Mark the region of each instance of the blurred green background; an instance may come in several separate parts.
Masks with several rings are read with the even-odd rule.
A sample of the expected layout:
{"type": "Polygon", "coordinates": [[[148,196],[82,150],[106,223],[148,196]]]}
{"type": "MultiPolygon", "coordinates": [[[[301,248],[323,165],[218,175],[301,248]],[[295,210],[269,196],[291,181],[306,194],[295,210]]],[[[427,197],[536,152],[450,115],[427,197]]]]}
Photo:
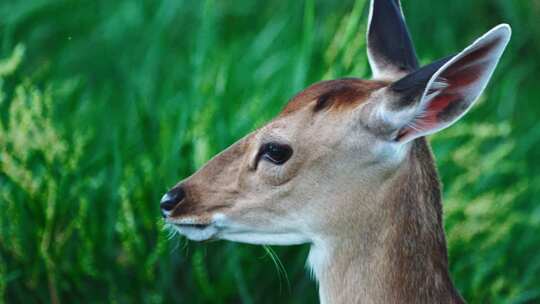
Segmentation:
{"type": "MultiPolygon", "coordinates": [[[[159,216],[158,205],[161,195],[173,184],[195,171],[210,157],[274,116],[294,93],[315,81],[348,76],[369,77],[365,52],[366,0],[331,1],[119,0],[1,0],[0,5],[0,303],[317,303],[316,285],[305,270],[306,246],[266,248],[227,242],[192,243],[180,238],[169,239],[159,216]]],[[[540,0],[455,0],[451,1],[403,0],[403,6],[422,64],[458,51],[493,26],[504,21],[512,24],[514,36],[489,86],[478,105],[455,126],[431,138],[444,185],[445,224],[449,243],[451,271],[459,290],[470,303],[540,303],[540,124],[536,123],[540,114],[540,0]]]]}

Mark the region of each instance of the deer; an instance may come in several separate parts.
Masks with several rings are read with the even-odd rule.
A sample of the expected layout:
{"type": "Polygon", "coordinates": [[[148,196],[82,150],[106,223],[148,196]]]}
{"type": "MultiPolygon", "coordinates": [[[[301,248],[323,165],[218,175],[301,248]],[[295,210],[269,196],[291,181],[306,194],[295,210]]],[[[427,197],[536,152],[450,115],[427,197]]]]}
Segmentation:
{"type": "Polygon", "coordinates": [[[285,245],[310,244],[307,262],[318,284],[320,303],[465,303],[450,277],[443,219],[441,185],[427,136],[447,128],[467,113],[483,92],[510,39],[511,29],[508,24],[500,24],[487,32],[461,51],[420,67],[399,0],[370,0],[367,30],[367,54],[372,73],[372,79],[347,78],[322,81],[311,85],[290,99],[279,114],[265,125],[252,132],[212,158],[195,173],[179,182],[161,198],[160,207],[165,224],[178,233],[193,241],[220,240],[265,245],[285,245]]]}

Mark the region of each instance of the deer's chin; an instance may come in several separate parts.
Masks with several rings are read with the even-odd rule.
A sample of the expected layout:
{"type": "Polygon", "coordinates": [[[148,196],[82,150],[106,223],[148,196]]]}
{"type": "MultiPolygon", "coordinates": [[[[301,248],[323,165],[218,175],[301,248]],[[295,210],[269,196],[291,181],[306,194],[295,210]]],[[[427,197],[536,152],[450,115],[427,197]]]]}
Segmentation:
{"type": "Polygon", "coordinates": [[[212,222],[205,221],[197,218],[191,217],[185,218],[168,218],[165,220],[169,228],[175,231],[191,240],[196,241],[203,241],[215,238],[219,230],[212,222]]]}
{"type": "Polygon", "coordinates": [[[286,229],[281,229],[278,227],[272,227],[268,230],[260,227],[254,227],[231,220],[223,214],[219,213],[213,216],[213,224],[219,232],[217,238],[225,240],[243,243],[259,245],[295,245],[309,243],[310,241],[306,236],[298,232],[289,231],[286,229]]]}
{"type": "Polygon", "coordinates": [[[170,226],[180,234],[186,237],[191,240],[196,241],[203,241],[215,238],[218,232],[217,228],[211,224],[205,225],[207,224],[170,224],[170,226]]]}
{"type": "Polygon", "coordinates": [[[232,232],[220,234],[220,239],[237,242],[258,245],[277,245],[275,246],[297,245],[307,243],[310,241],[308,239],[298,234],[290,233],[278,233],[254,232],[246,232],[248,231],[239,233],[237,232],[232,232]]]}

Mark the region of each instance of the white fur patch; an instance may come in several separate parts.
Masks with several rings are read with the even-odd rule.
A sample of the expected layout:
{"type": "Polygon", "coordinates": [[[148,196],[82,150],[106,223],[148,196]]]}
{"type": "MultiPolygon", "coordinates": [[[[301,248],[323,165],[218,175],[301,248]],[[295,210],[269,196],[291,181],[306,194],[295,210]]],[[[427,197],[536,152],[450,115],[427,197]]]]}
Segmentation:
{"type": "Polygon", "coordinates": [[[251,227],[231,221],[227,216],[221,213],[216,213],[213,217],[213,225],[220,230],[219,237],[226,240],[252,244],[267,245],[293,245],[306,243],[310,241],[303,235],[299,233],[290,231],[280,231],[279,227],[272,227],[274,231],[261,230],[255,227],[251,227]]]}
{"type": "Polygon", "coordinates": [[[216,226],[211,223],[204,227],[196,226],[189,226],[192,225],[207,224],[202,222],[196,218],[183,218],[177,219],[173,218],[169,218],[165,220],[167,224],[180,234],[185,236],[189,239],[195,241],[200,241],[207,240],[213,237],[217,234],[219,230],[216,226]]]}
{"type": "Polygon", "coordinates": [[[181,234],[185,236],[189,239],[195,241],[202,241],[207,240],[215,236],[218,231],[216,227],[210,225],[204,228],[200,228],[187,226],[183,226],[173,225],[174,229],[175,229],[181,234]]]}
{"type": "MultiPolygon", "coordinates": [[[[311,245],[306,265],[310,271],[312,276],[316,280],[321,277],[324,270],[331,261],[331,257],[329,255],[329,249],[327,245],[323,242],[318,242],[311,245]]],[[[325,292],[323,288],[319,288],[319,298],[321,304],[325,304],[325,299],[327,298],[324,292],[325,292]]]]}
{"type": "MultiPolygon", "coordinates": [[[[380,102],[374,107],[373,111],[370,115],[370,120],[376,121],[380,123],[385,126],[396,129],[396,130],[407,124],[412,118],[414,118],[418,110],[419,105],[415,104],[409,107],[403,108],[398,111],[392,110],[387,108],[387,102],[380,102]]],[[[374,94],[374,98],[378,98],[383,100],[386,98],[385,95],[388,91],[386,89],[382,89],[375,93],[374,94]]]]}

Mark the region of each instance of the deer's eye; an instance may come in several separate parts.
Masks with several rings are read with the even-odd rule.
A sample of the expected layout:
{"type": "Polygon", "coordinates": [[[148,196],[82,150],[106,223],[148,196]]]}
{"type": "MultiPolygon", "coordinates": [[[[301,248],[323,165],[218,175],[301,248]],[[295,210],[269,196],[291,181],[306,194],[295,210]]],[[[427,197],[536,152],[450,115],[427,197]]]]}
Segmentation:
{"type": "Polygon", "coordinates": [[[268,143],[261,146],[259,153],[259,157],[269,161],[277,165],[281,165],[285,163],[292,156],[293,152],[292,148],[288,145],[284,144],[272,143],[268,143]]]}

